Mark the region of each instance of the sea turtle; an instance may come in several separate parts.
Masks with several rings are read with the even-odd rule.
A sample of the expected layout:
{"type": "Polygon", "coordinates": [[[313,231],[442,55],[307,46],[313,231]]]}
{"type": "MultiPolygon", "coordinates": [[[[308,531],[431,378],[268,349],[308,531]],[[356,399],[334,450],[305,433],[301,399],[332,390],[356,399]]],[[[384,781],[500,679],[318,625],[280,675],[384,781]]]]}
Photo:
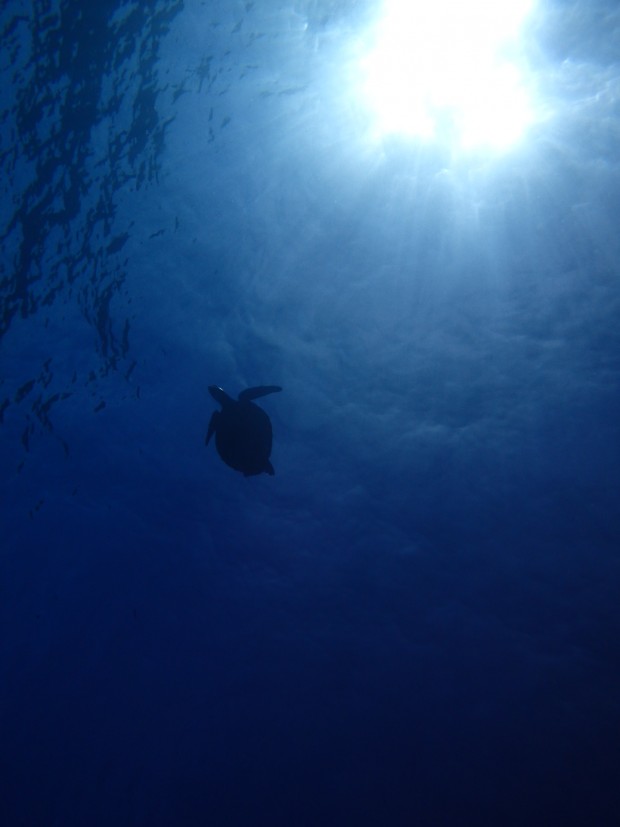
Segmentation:
{"type": "Polygon", "coordinates": [[[261,386],[249,388],[239,393],[238,400],[234,400],[220,387],[213,385],[208,387],[210,394],[222,407],[221,411],[215,411],[211,418],[205,441],[206,446],[214,433],[216,448],[222,460],[232,468],[241,472],[246,476],[259,474],[263,472],[273,476],[274,470],[269,458],[272,446],[272,428],[270,420],[266,413],[250,400],[283,390],[278,386],[261,386]]]}

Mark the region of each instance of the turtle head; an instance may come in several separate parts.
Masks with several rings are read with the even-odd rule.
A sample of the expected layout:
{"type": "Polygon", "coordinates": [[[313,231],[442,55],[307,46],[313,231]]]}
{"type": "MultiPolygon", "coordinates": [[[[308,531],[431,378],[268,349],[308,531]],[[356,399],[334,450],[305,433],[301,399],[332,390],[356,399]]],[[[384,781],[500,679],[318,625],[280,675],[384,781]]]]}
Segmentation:
{"type": "Polygon", "coordinates": [[[224,405],[232,401],[230,397],[226,393],[223,389],[216,385],[212,385],[208,387],[208,389],[210,394],[216,401],[222,405],[224,405]]]}

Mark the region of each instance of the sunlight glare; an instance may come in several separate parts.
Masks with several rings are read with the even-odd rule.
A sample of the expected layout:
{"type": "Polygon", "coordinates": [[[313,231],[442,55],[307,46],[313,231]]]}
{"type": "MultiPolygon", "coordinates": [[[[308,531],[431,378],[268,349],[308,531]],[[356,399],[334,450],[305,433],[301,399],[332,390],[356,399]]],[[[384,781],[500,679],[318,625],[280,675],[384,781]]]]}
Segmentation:
{"type": "Polygon", "coordinates": [[[509,146],[520,138],[533,118],[519,59],[519,37],[523,23],[532,9],[532,0],[385,0],[384,13],[375,30],[374,47],[363,61],[364,92],[375,117],[376,130],[381,135],[396,133],[451,142],[464,148],[509,146]]]}

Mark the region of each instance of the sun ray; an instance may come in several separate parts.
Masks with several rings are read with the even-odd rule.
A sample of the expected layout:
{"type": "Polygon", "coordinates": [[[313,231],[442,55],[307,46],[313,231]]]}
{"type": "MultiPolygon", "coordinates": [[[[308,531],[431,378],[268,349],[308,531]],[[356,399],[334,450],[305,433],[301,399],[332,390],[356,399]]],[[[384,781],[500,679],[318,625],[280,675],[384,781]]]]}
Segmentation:
{"type": "Polygon", "coordinates": [[[448,140],[466,148],[483,146],[496,147],[509,146],[520,138],[532,120],[533,115],[523,71],[520,37],[524,23],[532,9],[533,0],[471,0],[466,4],[459,0],[386,0],[383,16],[377,24],[373,47],[363,60],[362,72],[366,98],[374,115],[376,129],[379,134],[401,133],[424,139],[448,140]]]}

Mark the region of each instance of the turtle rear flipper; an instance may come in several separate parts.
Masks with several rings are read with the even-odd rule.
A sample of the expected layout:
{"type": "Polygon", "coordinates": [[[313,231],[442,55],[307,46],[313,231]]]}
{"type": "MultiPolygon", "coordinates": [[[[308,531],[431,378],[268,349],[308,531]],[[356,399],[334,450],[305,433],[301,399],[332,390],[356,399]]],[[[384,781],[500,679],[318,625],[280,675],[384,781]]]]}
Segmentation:
{"type": "Polygon", "coordinates": [[[238,398],[239,401],[248,401],[262,397],[272,393],[281,391],[283,389],[279,386],[257,386],[255,387],[248,388],[239,393],[238,398]]]}
{"type": "Polygon", "coordinates": [[[269,475],[273,476],[275,473],[273,466],[268,459],[264,468],[260,470],[246,470],[242,472],[245,477],[254,476],[264,472],[269,475]]]}

